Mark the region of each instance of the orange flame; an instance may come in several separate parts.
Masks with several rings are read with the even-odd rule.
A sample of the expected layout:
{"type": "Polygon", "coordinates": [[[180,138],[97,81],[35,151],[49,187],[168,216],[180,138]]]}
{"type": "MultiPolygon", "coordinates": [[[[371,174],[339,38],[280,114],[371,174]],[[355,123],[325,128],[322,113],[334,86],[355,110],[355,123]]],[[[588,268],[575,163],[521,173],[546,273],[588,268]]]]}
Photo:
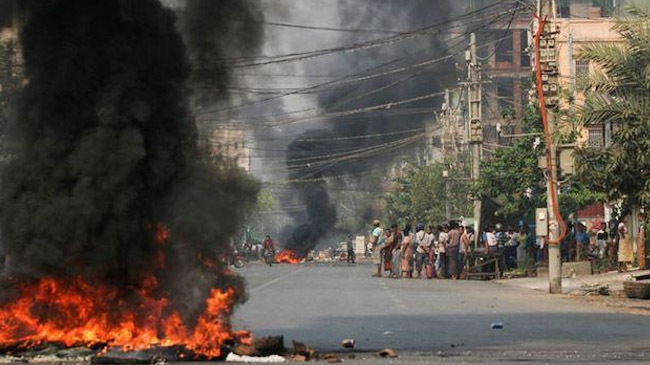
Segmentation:
{"type": "MultiPolygon", "coordinates": [[[[215,358],[221,356],[221,347],[227,341],[249,343],[253,340],[249,332],[233,332],[229,320],[235,301],[235,291],[232,287],[226,290],[212,289],[205,303],[205,310],[191,326],[187,324],[168,298],[157,294],[158,278],[152,273],[142,278],[138,287],[128,292],[108,285],[95,285],[81,278],[69,278],[63,279],[45,278],[30,284],[19,284],[17,299],[0,305],[0,347],[30,348],[45,343],[60,343],[70,347],[75,346],[104,347],[102,351],[112,348],[119,348],[123,351],[144,350],[157,346],[161,347],[180,346],[200,356],[215,358]]],[[[165,268],[165,255],[161,248],[169,241],[170,232],[162,223],[150,223],[146,226],[153,231],[152,239],[160,247],[154,254],[155,270],[165,268]]]]}
{"type": "Polygon", "coordinates": [[[297,252],[287,249],[283,249],[283,250],[277,253],[275,258],[277,263],[281,263],[296,264],[301,263],[302,259],[297,252]]]}
{"type": "Polygon", "coordinates": [[[209,358],[220,357],[221,347],[228,340],[250,343],[250,334],[246,332],[233,332],[228,321],[234,301],[234,289],[230,288],[225,291],[213,289],[205,303],[205,309],[192,329],[185,323],[179,313],[170,306],[170,301],[164,297],[155,297],[152,292],[157,286],[156,277],[150,277],[126,300],[116,288],[92,285],[81,279],[43,279],[33,284],[20,287],[20,298],[0,308],[0,347],[16,346],[28,348],[44,343],[61,343],[67,346],[94,346],[119,347],[124,351],[148,349],[154,346],[180,346],[209,358]]]}
{"type": "Polygon", "coordinates": [[[168,241],[169,237],[169,232],[168,228],[164,225],[160,223],[156,223],[155,226],[154,236],[154,240],[157,244],[162,245],[163,245],[168,241]]]}

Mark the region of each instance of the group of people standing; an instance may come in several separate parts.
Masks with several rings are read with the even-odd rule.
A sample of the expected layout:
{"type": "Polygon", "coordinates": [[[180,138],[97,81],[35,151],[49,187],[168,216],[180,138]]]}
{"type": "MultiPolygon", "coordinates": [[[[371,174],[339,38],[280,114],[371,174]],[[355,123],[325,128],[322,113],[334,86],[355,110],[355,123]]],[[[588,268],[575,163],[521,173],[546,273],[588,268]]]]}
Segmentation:
{"type": "Polygon", "coordinates": [[[454,221],[438,226],[419,224],[413,229],[411,225],[407,223],[402,230],[396,223],[387,228],[381,229],[379,220],[374,220],[370,236],[370,245],[374,262],[377,268],[375,276],[380,277],[386,274],[392,278],[444,278],[457,279],[462,275],[466,256],[470,249],[470,243],[473,239],[473,233],[471,227],[463,227],[454,221]]]}
{"type": "MultiPolygon", "coordinates": [[[[593,225],[589,231],[584,224],[578,224],[574,229],[572,225],[569,225],[569,232],[563,241],[561,247],[562,257],[564,261],[576,260],[591,260],[598,259],[605,260],[607,264],[612,268],[616,268],[620,271],[625,271],[634,263],[634,243],[631,235],[625,223],[621,221],[611,221],[609,225],[603,221],[593,225]]],[[[644,244],[645,236],[643,225],[641,225],[637,234],[637,245],[644,244]]]]}

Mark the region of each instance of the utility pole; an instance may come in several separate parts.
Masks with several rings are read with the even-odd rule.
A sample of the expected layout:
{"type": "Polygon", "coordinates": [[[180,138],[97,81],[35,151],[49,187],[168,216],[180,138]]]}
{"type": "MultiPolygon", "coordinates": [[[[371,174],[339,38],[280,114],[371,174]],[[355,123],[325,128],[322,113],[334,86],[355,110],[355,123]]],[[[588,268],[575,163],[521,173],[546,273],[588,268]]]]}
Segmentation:
{"type": "Polygon", "coordinates": [[[555,25],[553,21],[554,17],[553,0],[538,0],[538,27],[535,37],[537,89],[544,128],[546,151],[547,199],[548,223],[549,282],[549,293],[562,294],[561,262],[560,243],[566,231],[562,218],[559,214],[557,195],[557,176],[556,147],[551,136],[555,127],[555,112],[558,102],[558,70],[555,25]]]}
{"type": "MultiPolygon", "coordinates": [[[[448,148],[455,148],[455,142],[454,135],[455,131],[452,122],[451,113],[452,113],[450,92],[448,88],[445,91],[445,101],[443,105],[443,127],[444,129],[443,134],[445,139],[444,152],[444,158],[443,163],[447,164],[449,161],[449,152],[448,148]]],[[[450,178],[448,170],[443,170],[443,177],[445,181],[445,216],[447,221],[450,221],[452,217],[451,213],[450,190],[450,178]]],[[[455,152],[452,156],[452,160],[455,160],[455,152]]]]}
{"type": "MultiPolygon", "coordinates": [[[[482,121],[482,96],[481,73],[481,66],[478,60],[477,54],[476,37],[473,32],[470,37],[470,49],[466,54],[466,58],[468,73],[468,78],[467,85],[468,89],[469,117],[470,124],[469,143],[472,147],[472,179],[477,181],[480,177],[480,164],[483,140],[482,121]]],[[[475,199],[473,203],[474,213],[475,245],[477,245],[480,236],[481,206],[481,199],[475,199]]]]}

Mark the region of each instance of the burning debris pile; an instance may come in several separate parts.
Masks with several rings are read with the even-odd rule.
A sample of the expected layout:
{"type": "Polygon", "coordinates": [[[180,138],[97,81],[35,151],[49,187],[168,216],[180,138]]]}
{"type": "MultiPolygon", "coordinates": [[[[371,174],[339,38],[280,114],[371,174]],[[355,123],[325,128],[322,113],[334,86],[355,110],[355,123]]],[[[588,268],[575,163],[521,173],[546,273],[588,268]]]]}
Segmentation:
{"type": "MultiPolygon", "coordinates": [[[[197,129],[187,110],[186,80],[191,70],[184,41],[177,30],[174,14],[157,0],[47,0],[18,1],[26,16],[21,34],[26,82],[11,128],[12,160],[2,171],[0,198],[0,226],[6,263],[0,278],[0,345],[5,352],[31,348],[49,343],[124,351],[176,346],[192,356],[211,358],[222,356],[222,347],[229,341],[247,342],[248,334],[233,332],[229,320],[234,306],[244,300],[243,280],[229,273],[220,258],[230,253],[228,241],[254,200],[258,186],[237,170],[230,169],[209,159],[197,146],[197,129]]],[[[210,22],[219,23],[230,15],[225,10],[210,22]]],[[[187,8],[206,1],[189,0],[187,8]]],[[[224,36],[205,32],[204,37],[224,36]]]]}
{"type": "Polygon", "coordinates": [[[288,249],[284,249],[282,250],[276,254],[275,259],[277,263],[296,264],[297,264],[303,261],[303,257],[302,257],[296,252],[288,249]]]}

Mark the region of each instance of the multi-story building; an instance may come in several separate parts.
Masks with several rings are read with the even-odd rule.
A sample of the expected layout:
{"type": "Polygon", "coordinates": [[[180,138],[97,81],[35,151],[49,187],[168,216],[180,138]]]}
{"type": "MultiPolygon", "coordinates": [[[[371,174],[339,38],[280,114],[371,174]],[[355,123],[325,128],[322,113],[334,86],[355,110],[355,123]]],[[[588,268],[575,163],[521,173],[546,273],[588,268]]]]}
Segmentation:
{"type": "MultiPolygon", "coordinates": [[[[557,28],[559,32],[557,40],[558,60],[558,81],[561,90],[571,96],[579,106],[584,99],[580,90],[580,86],[587,76],[597,66],[579,58],[580,49],[586,44],[595,43],[617,43],[622,41],[619,36],[612,28],[615,20],[614,16],[621,14],[627,1],[618,0],[558,0],[556,12],[557,16],[556,20],[557,28]]],[[[603,147],[611,131],[611,125],[596,125],[585,128],[578,142],[596,148],[603,147]]]]}
{"type": "MultiPolygon", "coordinates": [[[[497,133],[497,124],[501,125],[502,134],[511,134],[519,131],[519,125],[518,120],[522,117],[525,106],[528,100],[528,93],[531,83],[531,59],[528,52],[530,33],[530,13],[521,5],[519,11],[509,16],[500,16],[498,21],[491,20],[506,10],[514,12],[516,10],[498,7],[483,15],[482,24],[487,25],[475,31],[477,40],[477,55],[482,65],[483,93],[483,136],[487,150],[505,142],[497,133]]],[[[494,4],[494,0],[471,0],[469,10],[475,11],[494,4]]]]}
{"type": "MultiPolygon", "coordinates": [[[[578,106],[585,101],[580,87],[591,71],[595,71],[597,65],[592,64],[587,60],[580,59],[579,55],[582,47],[587,44],[600,43],[616,44],[622,41],[620,37],[613,29],[615,16],[622,15],[625,7],[629,1],[623,0],[556,0],[556,16],[554,20],[555,27],[558,32],[556,39],[557,59],[558,72],[557,79],[561,107],[567,107],[569,103],[578,106]]],[[[583,129],[576,143],[593,148],[601,148],[606,144],[612,129],[612,125],[591,125],[583,129]]],[[[584,221],[598,220],[602,218],[609,219],[610,211],[606,205],[597,203],[578,211],[575,217],[584,221]]]]}
{"type": "Polygon", "coordinates": [[[250,149],[247,147],[246,138],[246,133],[243,129],[217,128],[210,135],[209,141],[210,143],[210,151],[215,156],[222,156],[229,162],[243,169],[250,173],[251,163],[250,149]]]}

